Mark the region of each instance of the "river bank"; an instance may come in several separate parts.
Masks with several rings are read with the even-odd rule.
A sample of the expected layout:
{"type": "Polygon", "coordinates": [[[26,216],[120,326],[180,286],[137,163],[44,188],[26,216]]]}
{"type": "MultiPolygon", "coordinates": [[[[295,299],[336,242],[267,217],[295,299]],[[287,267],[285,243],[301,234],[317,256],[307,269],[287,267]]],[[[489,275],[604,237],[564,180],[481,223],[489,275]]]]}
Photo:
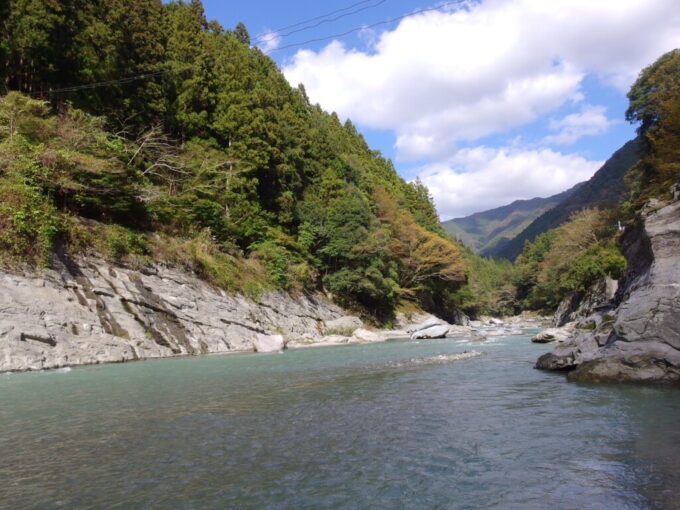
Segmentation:
{"type": "Polygon", "coordinates": [[[492,318],[470,323],[453,325],[425,313],[397,314],[394,330],[371,330],[357,317],[351,316],[320,294],[291,296],[283,293],[268,293],[254,299],[229,294],[185,271],[159,264],[151,263],[135,268],[114,265],[100,258],[84,257],[75,260],[57,259],[50,270],[23,274],[0,272],[0,372],[54,369],[73,366],[181,356],[254,352],[274,352],[289,349],[376,342],[416,335],[426,338],[465,334],[482,340],[486,336],[521,332],[521,327],[541,327],[541,318],[528,316],[504,321],[492,318]]]}

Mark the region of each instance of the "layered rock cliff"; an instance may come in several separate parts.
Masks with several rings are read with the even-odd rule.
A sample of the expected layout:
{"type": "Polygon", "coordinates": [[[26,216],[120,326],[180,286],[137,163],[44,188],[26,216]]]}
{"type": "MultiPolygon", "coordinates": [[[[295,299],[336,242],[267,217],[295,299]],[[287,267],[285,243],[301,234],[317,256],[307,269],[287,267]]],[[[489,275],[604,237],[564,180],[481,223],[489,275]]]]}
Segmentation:
{"type": "Polygon", "coordinates": [[[57,261],[54,268],[39,274],[15,274],[0,272],[0,371],[55,368],[60,366],[123,361],[159,357],[257,350],[258,345],[270,344],[280,334],[284,340],[313,340],[323,336],[325,323],[344,316],[341,310],[320,296],[292,296],[276,293],[265,294],[255,301],[239,296],[232,296],[190,274],[157,263],[134,269],[115,266],[96,258],[57,261]]]}
{"type": "Polygon", "coordinates": [[[580,320],[573,334],[555,348],[553,352],[540,356],[536,368],[569,371],[568,379],[574,381],[613,382],[619,381],[680,383],[680,186],[674,186],[673,200],[665,204],[655,200],[650,201],[641,213],[637,225],[626,230],[622,238],[622,251],[629,264],[609,307],[601,307],[588,317],[580,320]]]}

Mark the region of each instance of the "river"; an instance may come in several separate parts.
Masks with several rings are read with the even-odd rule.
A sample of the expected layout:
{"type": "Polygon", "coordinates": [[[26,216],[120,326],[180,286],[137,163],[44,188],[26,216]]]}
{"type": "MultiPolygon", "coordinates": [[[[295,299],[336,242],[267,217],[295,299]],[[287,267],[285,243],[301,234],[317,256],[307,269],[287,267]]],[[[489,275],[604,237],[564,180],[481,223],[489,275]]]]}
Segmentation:
{"type": "Polygon", "coordinates": [[[562,375],[533,370],[534,359],[548,348],[530,343],[528,335],[496,338],[480,344],[457,338],[306,349],[270,355],[240,355],[161,360],[30,373],[0,375],[0,509],[126,509],[130,508],[231,509],[663,509],[680,507],[680,390],[675,388],[567,383],[562,375]],[[458,360],[457,354],[474,349],[484,355],[458,360]]]}

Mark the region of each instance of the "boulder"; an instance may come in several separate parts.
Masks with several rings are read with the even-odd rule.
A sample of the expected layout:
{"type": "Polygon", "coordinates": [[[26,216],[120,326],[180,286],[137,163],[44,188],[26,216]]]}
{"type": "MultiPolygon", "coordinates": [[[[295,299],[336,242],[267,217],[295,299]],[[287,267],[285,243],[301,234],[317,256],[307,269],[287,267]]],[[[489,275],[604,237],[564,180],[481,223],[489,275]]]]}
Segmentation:
{"type": "Polygon", "coordinates": [[[258,334],[253,341],[255,351],[259,353],[266,353],[281,352],[285,347],[284,339],[282,335],[272,335],[258,334]]]}
{"type": "Polygon", "coordinates": [[[549,328],[542,331],[533,337],[532,337],[531,341],[534,343],[541,343],[562,342],[568,339],[572,335],[572,330],[568,328],[549,328]]]}
{"type": "Polygon", "coordinates": [[[454,325],[463,326],[470,326],[470,319],[466,314],[459,310],[455,310],[451,313],[451,317],[447,317],[454,325]]]}
{"type": "Polygon", "coordinates": [[[442,325],[445,322],[436,317],[432,316],[424,321],[409,328],[409,331],[412,333],[426,329],[430,328],[430,327],[442,325]]]}
{"type": "Polygon", "coordinates": [[[449,329],[449,325],[437,325],[415,331],[411,335],[411,339],[425,339],[444,338],[448,333],[449,329]]]}

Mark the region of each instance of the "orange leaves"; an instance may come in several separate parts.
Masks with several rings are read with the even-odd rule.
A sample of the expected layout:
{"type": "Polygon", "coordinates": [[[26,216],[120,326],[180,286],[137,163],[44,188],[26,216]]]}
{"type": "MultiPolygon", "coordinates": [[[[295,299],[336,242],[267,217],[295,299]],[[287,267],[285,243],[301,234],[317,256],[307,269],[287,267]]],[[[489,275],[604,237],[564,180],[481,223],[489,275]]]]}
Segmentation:
{"type": "Polygon", "coordinates": [[[459,284],[465,282],[465,268],[460,249],[451,242],[426,230],[415,222],[410,212],[399,207],[395,199],[388,194],[383,188],[377,187],[374,194],[380,220],[389,230],[391,234],[390,248],[398,264],[398,282],[402,289],[416,290],[429,281],[441,281],[459,284]]]}

